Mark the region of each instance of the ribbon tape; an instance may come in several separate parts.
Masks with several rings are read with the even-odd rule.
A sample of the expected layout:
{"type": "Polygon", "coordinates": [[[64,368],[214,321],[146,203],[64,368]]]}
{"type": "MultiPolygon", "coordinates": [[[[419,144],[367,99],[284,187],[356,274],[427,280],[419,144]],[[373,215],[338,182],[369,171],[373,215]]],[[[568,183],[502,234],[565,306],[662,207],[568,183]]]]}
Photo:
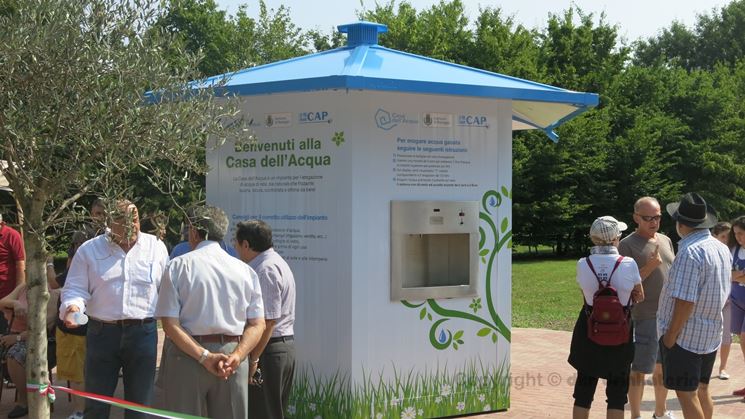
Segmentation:
{"type": "Polygon", "coordinates": [[[202,417],[158,409],[116,398],[72,389],[62,386],[56,386],[44,384],[36,384],[28,383],[26,388],[29,393],[37,392],[42,396],[47,396],[52,404],[56,400],[55,390],[108,404],[117,407],[168,419],[207,419],[202,417]]]}

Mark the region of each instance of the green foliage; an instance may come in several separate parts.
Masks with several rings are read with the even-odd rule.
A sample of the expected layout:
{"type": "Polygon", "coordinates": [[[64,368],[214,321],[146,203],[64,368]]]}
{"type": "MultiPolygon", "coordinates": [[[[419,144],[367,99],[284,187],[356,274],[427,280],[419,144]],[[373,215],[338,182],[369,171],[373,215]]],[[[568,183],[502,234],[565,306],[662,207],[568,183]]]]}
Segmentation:
{"type": "Polygon", "coordinates": [[[670,27],[663,30],[661,35],[645,40],[639,40],[636,48],[635,61],[641,65],[669,64],[682,67],[688,70],[700,69],[713,70],[719,63],[731,67],[743,58],[745,51],[745,0],[735,0],[719,9],[715,9],[710,12],[699,15],[693,28],[688,28],[678,22],[673,22],[670,27]]]}
{"type": "Polygon", "coordinates": [[[248,15],[248,5],[241,5],[235,16],[228,15],[224,10],[220,10],[214,0],[172,0],[163,14],[153,26],[153,30],[163,30],[174,36],[173,48],[167,50],[167,56],[174,64],[178,64],[183,56],[179,52],[182,48],[191,53],[200,55],[199,70],[201,76],[210,76],[307,54],[306,44],[310,38],[322,45],[324,38],[314,31],[314,37],[304,33],[292,21],[287,7],[281,6],[277,9],[268,9],[264,1],[259,1],[259,17],[257,21],[248,15]]]}

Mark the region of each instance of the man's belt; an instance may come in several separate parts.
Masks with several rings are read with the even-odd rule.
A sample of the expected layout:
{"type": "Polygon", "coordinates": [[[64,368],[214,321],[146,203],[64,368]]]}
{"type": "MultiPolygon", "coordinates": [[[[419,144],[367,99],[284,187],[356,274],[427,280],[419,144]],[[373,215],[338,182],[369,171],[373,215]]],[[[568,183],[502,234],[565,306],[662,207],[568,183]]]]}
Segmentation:
{"type": "Polygon", "coordinates": [[[193,338],[201,343],[220,343],[222,344],[230,342],[239,342],[241,337],[239,334],[239,336],[219,334],[212,334],[208,335],[194,335],[193,338]]]}
{"type": "Polygon", "coordinates": [[[120,327],[127,326],[136,326],[154,322],[156,320],[152,317],[141,319],[131,319],[113,320],[111,321],[107,320],[103,320],[91,317],[90,320],[98,322],[109,325],[116,325],[120,327]]]}
{"type": "Polygon", "coordinates": [[[268,343],[287,342],[294,341],[294,337],[293,335],[289,335],[287,336],[271,337],[268,342],[268,343]]]}

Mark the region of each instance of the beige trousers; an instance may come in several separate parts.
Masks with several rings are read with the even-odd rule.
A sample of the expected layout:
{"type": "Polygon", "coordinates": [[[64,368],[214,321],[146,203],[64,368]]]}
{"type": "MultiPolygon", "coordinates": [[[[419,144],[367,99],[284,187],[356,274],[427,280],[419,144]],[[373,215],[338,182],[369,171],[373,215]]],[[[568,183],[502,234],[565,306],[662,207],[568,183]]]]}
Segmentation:
{"type": "MultiPolygon", "coordinates": [[[[236,373],[226,380],[218,377],[209,372],[194,359],[185,354],[175,345],[171,343],[165,351],[165,361],[168,367],[160,379],[163,390],[165,408],[172,411],[213,418],[247,418],[248,406],[248,363],[245,359],[240,365],[236,373]]],[[[207,343],[202,345],[211,352],[220,352],[228,354],[237,346],[236,342],[222,344],[218,343],[207,343]]]]}

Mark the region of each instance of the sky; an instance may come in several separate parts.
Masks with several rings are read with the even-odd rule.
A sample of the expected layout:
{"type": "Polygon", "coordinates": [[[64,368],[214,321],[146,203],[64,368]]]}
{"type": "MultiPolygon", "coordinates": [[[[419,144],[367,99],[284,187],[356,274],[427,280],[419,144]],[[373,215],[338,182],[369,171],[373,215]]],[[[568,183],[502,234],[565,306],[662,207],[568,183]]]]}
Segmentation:
{"type": "MultiPolygon", "coordinates": [[[[496,1],[474,0],[462,0],[471,21],[479,14],[479,8],[492,7],[500,7],[505,15],[514,17],[515,21],[529,28],[543,28],[549,13],[560,13],[574,4],[584,11],[596,15],[605,12],[607,22],[619,25],[619,34],[629,41],[653,36],[676,20],[690,26],[695,22],[697,15],[710,12],[715,8],[719,9],[730,2],[726,0],[583,0],[510,0],[496,1]]],[[[290,9],[290,15],[294,23],[302,29],[318,29],[327,34],[339,24],[349,23],[357,20],[357,10],[374,9],[376,1],[364,0],[362,6],[359,0],[264,0],[268,7],[275,9],[283,4],[290,9]]],[[[248,4],[249,15],[256,17],[258,13],[258,0],[216,0],[220,8],[234,14],[240,4],[248,4]]],[[[419,12],[440,1],[435,0],[407,0],[419,12]]],[[[377,0],[381,4],[387,4],[389,0],[377,0]]]]}

